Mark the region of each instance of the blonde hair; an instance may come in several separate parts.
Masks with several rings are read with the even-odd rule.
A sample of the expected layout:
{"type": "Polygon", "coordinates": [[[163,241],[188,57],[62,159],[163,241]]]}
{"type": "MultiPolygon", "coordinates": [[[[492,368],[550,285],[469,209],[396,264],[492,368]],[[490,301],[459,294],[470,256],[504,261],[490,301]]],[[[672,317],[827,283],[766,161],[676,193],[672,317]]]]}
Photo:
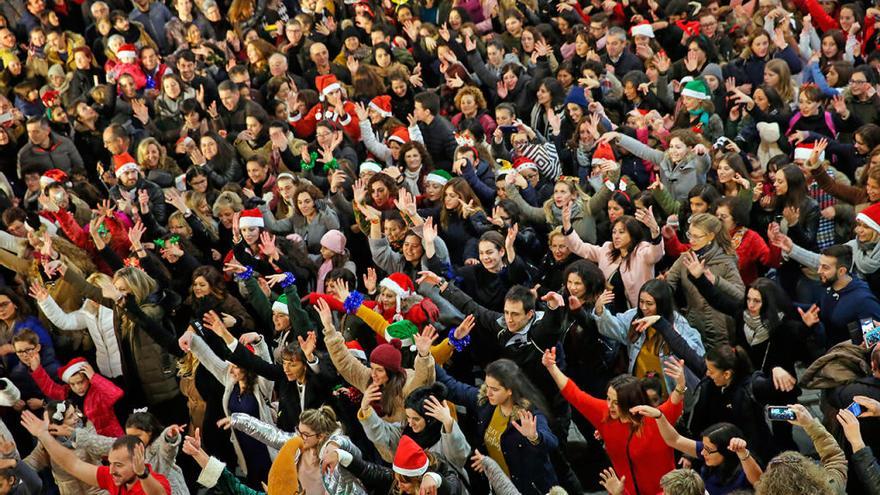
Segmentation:
{"type": "Polygon", "coordinates": [[[165,148],[160,144],[158,140],[152,137],[148,137],[139,142],[136,152],[136,157],[139,165],[143,166],[146,156],[147,150],[150,145],[154,145],[158,148],[160,156],[157,164],[157,168],[161,168],[162,163],[166,157],[167,153],[165,148]]]}
{"type": "Polygon", "coordinates": [[[780,59],[771,59],[765,65],[765,70],[769,70],[774,73],[779,77],[779,84],[774,88],[785,103],[790,103],[795,99],[796,88],[791,77],[791,71],[788,63],[780,59]]]}
{"type": "Polygon", "coordinates": [[[724,227],[722,221],[712,214],[706,213],[701,213],[692,216],[689,222],[691,226],[698,228],[708,233],[714,234],[715,238],[714,241],[726,254],[735,255],[735,250],[728,232],[724,227]]]}
{"type": "MultiPolygon", "coordinates": [[[[184,200],[187,207],[196,215],[203,225],[205,229],[214,235],[218,235],[212,219],[204,214],[201,210],[200,205],[203,200],[207,204],[207,196],[203,193],[192,190],[184,192],[184,200]]],[[[183,221],[186,223],[185,216],[183,221]]]]}
{"type": "MultiPolygon", "coordinates": [[[[168,221],[168,225],[170,226],[172,221],[176,222],[182,226],[187,232],[187,236],[192,237],[192,229],[189,225],[183,212],[179,211],[175,211],[169,216],[168,221]]],[[[195,212],[195,210],[192,211],[195,212]]]]}
{"type": "MultiPolygon", "coordinates": [[[[590,196],[581,189],[578,183],[578,178],[569,176],[560,176],[554,185],[562,183],[568,186],[573,197],[573,201],[583,203],[590,200],[590,196]]],[[[557,222],[553,210],[554,201],[551,196],[544,204],[543,208],[546,220],[550,225],[554,225],[557,222]]]]}
{"type": "Polygon", "coordinates": [[[219,217],[220,210],[224,208],[229,208],[239,213],[243,208],[243,203],[241,198],[235,193],[231,191],[223,191],[215,201],[212,207],[212,212],[215,217],[219,217]]]}
{"type": "Polygon", "coordinates": [[[766,469],[754,487],[756,495],[798,495],[806,493],[813,495],[831,495],[836,493],[831,484],[828,474],[812,460],[797,452],[787,451],[780,454],[770,461],[766,469]]]}
{"type": "Polygon", "coordinates": [[[158,283],[143,270],[136,267],[124,267],[116,272],[113,278],[114,282],[118,280],[124,280],[129,288],[129,292],[135,297],[135,301],[140,304],[151,294],[158,289],[158,283]]]}
{"type": "Polygon", "coordinates": [[[335,411],[329,405],[323,405],[316,409],[309,409],[302,411],[299,418],[299,422],[305,424],[315,432],[318,436],[328,436],[340,428],[335,411]]]}

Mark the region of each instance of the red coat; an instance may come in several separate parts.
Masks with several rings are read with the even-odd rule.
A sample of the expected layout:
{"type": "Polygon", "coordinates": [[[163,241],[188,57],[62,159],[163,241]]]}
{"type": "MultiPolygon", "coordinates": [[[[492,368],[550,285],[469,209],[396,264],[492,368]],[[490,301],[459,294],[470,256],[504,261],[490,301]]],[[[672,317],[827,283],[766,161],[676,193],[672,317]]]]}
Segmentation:
{"type": "Polygon", "coordinates": [[[760,267],[775,267],[779,265],[781,254],[779,248],[773,247],[769,247],[762,237],[755,231],[750,229],[746,229],[739,246],[736,247],[736,253],[738,260],[738,268],[744,284],[748,286],[759,277],[760,267]]]}
{"type": "Polygon", "coordinates": [[[349,101],[344,101],[343,105],[346,115],[339,116],[335,114],[332,108],[324,108],[324,103],[320,102],[314,106],[305,116],[298,115],[288,122],[292,127],[296,136],[302,139],[307,139],[315,133],[317,122],[319,120],[329,120],[335,122],[342,127],[346,134],[355,142],[360,141],[360,135],[359,120],[356,114],[355,105],[349,101]],[[318,113],[322,113],[321,119],[317,118],[318,113]]]}
{"type": "MultiPolygon", "coordinates": [[[[609,418],[608,405],[606,400],[595,398],[580,390],[570,379],[561,392],[564,398],[576,408],[599,432],[605,444],[607,453],[618,476],[624,477],[627,493],[653,494],[662,493],[660,480],[663,475],[676,468],[673,449],[667,446],[660,433],[655,420],[651,418],[643,418],[641,427],[635,434],[631,433],[629,424],[609,418]],[[630,470],[631,466],[635,469],[635,474],[630,470]],[[638,493],[634,484],[638,483],[638,493]]],[[[683,411],[683,401],[677,405],[668,400],[658,407],[672,425],[677,421],[683,411]]]]}
{"type": "MultiPolygon", "coordinates": [[[[84,399],[84,413],[87,419],[93,423],[98,434],[115,438],[125,434],[115,414],[113,405],[125,394],[122,390],[106,378],[96,373],[92,377],[84,399]]],[[[32,377],[46,397],[55,400],[65,400],[71,391],[69,385],[61,385],[51,379],[42,366],[32,372],[32,377]]]]}

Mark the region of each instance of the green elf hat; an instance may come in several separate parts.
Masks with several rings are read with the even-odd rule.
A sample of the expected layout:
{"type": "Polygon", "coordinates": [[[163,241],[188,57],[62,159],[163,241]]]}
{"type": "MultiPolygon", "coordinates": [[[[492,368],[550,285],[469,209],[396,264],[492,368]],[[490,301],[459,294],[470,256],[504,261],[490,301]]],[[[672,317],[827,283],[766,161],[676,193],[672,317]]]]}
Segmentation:
{"type": "Polygon", "coordinates": [[[289,316],[288,299],[286,294],[282,294],[272,305],[272,311],[275,312],[284,314],[289,316]]]}
{"type": "Polygon", "coordinates": [[[681,93],[682,96],[688,96],[700,100],[710,100],[712,97],[709,89],[705,82],[697,78],[686,83],[681,93]]]}
{"type": "Polygon", "coordinates": [[[450,173],[444,170],[435,170],[426,175],[425,180],[432,182],[441,186],[445,185],[452,177],[450,173]]]}
{"type": "Polygon", "coordinates": [[[405,319],[401,319],[389,325],[385,330],[385,337],[387,341],[394,338],[401,340],[402,346],[414,346],[414,341],[413,337],[418,333],[418,329],[416,325],[410,321],[405,319]]]}

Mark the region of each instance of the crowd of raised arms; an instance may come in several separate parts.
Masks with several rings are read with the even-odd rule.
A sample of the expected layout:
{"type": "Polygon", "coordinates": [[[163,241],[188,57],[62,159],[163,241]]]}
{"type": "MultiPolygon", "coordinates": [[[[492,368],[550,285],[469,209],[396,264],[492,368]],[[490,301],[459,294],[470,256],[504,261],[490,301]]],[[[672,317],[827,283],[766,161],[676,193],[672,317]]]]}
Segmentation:
{"type": "Polygon", "coordinates": [[[0,0],[0,495],[547,495],[880,494],[880,361],[880,6],[865,0],[489,0],[0,0]]]}

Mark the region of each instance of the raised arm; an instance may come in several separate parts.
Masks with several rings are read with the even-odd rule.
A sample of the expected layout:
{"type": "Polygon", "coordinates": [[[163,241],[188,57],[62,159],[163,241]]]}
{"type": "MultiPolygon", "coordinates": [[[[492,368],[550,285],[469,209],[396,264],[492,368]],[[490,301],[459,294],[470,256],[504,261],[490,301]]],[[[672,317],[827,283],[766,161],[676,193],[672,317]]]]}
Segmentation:
{"type": "Polygon", "coordinates": [[[21,416],[21,423],[46,449],[52,460],[73,477],[90,486],[98,487],[97,473],[99,467],[87,463],[79,459],[73,450],[61,445],[49,432],[48,428],[49,424],[48,419],[39,419],[29,411],[24,411],[21,416]]]}

